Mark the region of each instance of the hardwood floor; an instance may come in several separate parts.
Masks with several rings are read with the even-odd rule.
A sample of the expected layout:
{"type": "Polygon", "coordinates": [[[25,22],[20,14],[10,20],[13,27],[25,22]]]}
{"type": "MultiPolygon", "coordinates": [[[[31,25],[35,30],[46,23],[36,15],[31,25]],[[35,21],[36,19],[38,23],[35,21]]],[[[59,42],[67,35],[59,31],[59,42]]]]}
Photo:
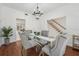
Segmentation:
{"type": "MultiPolygon", "coordinates": [[[[21,52],[21,42],[19,41],[17,42],[15,42],[10,44],[6,46],[4,45],[0,47],[0,56],[21,56],[22,55],[21,52]]],[[[65,52],[65,56],[79,56],[79,50],[75,50],[72,48],[68,46],[67,47],[65,52]]],[[[33,47],[27,50],[27,56],[38,56],[39,54],[40,53],[35,51],[35,47],[33,47]]],[[[43,55],[48,56],[46,54],[43,55]]]]}
{"type": "Polygon", "coordinates": [[[66,47],[65,56],[79,56],[79,50],[75,49],[74,49],[71,47],[68,46],[66,47]]]}
{"type": "Polygon", "coordinates": [[[20,41],[16,42],[15,42],[8,45],[7,46],[3,45],[0,47],[0,55],[3,56],[21,56],[21,50],[20,41]]]}

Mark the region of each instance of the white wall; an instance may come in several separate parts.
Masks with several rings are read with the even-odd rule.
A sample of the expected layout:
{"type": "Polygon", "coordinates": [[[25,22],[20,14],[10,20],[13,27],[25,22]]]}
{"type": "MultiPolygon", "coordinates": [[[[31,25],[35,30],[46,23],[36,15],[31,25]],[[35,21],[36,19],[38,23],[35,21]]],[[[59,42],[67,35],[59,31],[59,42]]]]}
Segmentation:
{"type": "MultiPolygon", "coordinates": [[[[0,34],[1,32],[1,24],[2,22],[1,17],[1,13],[2,5],[0,3],[0,34]]],[[[0,39],[0,47],[2,43],[1,37],[0,39]]],[[[1,33],[0,35],[1,36],[1,33]]]]}
{"type": "MultiPolygon", "coordinates": [[[[25,19],[26,23],[26,30],[30,29],[31,30],[35,30],[33,31],[38,30],[39,26],[38,23],[39,25],[39,21],[38,21],[32,16],[28,16],[30,15],[26,16],[25,17],[24,12],[11,8],[7,7],[3,5],[0,5],[1,9],[0,7],[0,29],[4,26],[11,26],[13,29],[13,33],[14,33],[10,40],[10,42],[14,42],[18,40],[19,40],[19,38],[16,27],[16,18],[25,19]]],[[[0,37],[0,45],[4,43],[4,42],[0,37]]]]}
{"type": "MultiPolygon", "coordinates": [[[[53,11],[52,11],[44,16],[42,22],[42,24],[43,28],[41,27],[43,29],[47,29],[48,31],[47,20],[48,20],[58,17],[66,16],[66,27],[69,35],[67,36],[74,34],[79,34],[79,4],[70,4],[66,5],[57,9],[56,9],[53,11]]],[[[70,37],[69,40],[68,45],[72,46],[72,39],[70,37]]]]}
{"type": "Polygon", "coordinates": [[[26,16],[26,30],[31,30],[36,31],[40,31],[40,26],[39,23],[40,25],[40,20],[36,20],[34,16],[33,18],[33,15],[28,14],[30,15],[26,16]]]}
{"type": "MultiPolygon", "coordinates": [[[[13,42],[17,40],[16,37],[17,37],[16,34],[17,34],[16,31],[16,18],[24,18],[24,17],[21,12],[14,9],[3,6],[2,5],[1,12],[1,28],[4,26],[11,26],[13,29],[13,35],[10,40],[10,42],[13,42]]],[[[2,41],[2,45],[4,43],[3,39],[2,41]]]]}

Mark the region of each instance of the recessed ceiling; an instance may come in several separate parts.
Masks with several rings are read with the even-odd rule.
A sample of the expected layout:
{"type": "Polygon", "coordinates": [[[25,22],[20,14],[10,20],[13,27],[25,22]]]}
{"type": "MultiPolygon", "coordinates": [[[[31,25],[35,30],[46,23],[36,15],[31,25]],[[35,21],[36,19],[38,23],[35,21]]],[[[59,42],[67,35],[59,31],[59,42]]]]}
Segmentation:
{"type": "MultiPolygon", "coordinates": [[[[27,11],[27,13],[32,13],[36,7],[36,3],[4,3],[2,4],[8,7],[16,9],[24,12],[27,11]]],[[[47,13],[54,10],[54,9],[62,6],[66,4],[63,3],[41,3],[37,4],[39,5],[41,11],[45,13],[47,13]]]]}

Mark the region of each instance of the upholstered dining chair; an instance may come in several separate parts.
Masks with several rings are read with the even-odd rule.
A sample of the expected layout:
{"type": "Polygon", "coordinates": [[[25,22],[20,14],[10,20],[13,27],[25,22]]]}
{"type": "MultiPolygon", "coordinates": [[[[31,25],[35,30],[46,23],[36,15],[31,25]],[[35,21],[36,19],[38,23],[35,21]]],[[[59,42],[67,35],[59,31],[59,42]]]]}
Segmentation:
{"type": "Polygon", "coordinates": [[[28,35],[26,35],[23,33],[19,33],[21,39],[22,49],[22,55],[27,55],[26,52],[26,50],[32,47],[36,46],[36,44],[34,40],[28,40],[28,35]]]}
{"type": "Polygon", "coordinates": [[[52,49],[49,45],[47,45],[43,47],[40,55],[43,54],[44,56],[43,52],[45,52],[47,55],[52,56],[63,56],[65,52],[66,46],[68,40],[65,36],[61,35],[57,35],[55,43],[55,45],[52,49]]]}
{"type": "Polygon", "coordinates": [[[21,51],[22,55],[27,55],[27,51],[26,50],[35,46],[36,46],[36,52],[38,52],[38,48],[41,46],[39,42],[32,38],[31,40],[27,40],[30,39],[28,37],[29,35],[27,33],[23,32],[24,33],[19,33],[21,39],[22,49],[21,51]]]}
{"type": "Polygon", "coordinates": [[[25,30],[24,33],[27,37],[28,35],[28,40],[32,40],[31,39],[29,36],[31,32],[32,34],[32,30],[25,30]]]}
{"type": "Polygon", "coordinates": [[[48,37],[48,35],[49,31],[45,30],[42,30],[41,33],[42,36],[48,37]]]}
{"type": "Polygon", "coordinates": [[[32,33],[32,30],[25,30],[24,32],[29,34],[32,33]]]}

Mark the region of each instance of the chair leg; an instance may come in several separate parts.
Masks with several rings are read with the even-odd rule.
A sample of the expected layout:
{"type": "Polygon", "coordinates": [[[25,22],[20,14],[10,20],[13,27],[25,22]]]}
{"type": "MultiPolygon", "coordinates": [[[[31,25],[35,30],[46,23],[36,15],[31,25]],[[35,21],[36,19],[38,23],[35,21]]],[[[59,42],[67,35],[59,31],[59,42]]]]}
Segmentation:
{"type": "Polygon", "coordinates": [[[23,45],[21,48],[21,54],[23,57],[23,45]]]}
{"type": "Polygon", "coordinates": [[[38,44],[36,47],[36,52],[40,51],[41,49],[41,48],[38,44]]]}
{"type": "Polygon", "coordinates": [[[36,46],[36,53],[38,49],[38,46],[36,46]]]}
{"type": "Polygon", "coordinates": [[[44,56],[44,52],[42,50],[39,54],[39,56],[44,56]]]}
{"type": "Polygon", "coordinates": [[[25,48],[23,52],[24,54],[22,55],[26,56],[27,55],[26,50],[25,48]]]}
{"type": "Polygon", "coordinates": [[[26,53],[26,49],[24,49],[23,45],[22,48],[21,52],[22,56],[26,56],[27,54],[26,53]]]}
{"type": "Polygon", "coordinates": [[[44,52],[42,54],[44,57],[44,52]]]}

